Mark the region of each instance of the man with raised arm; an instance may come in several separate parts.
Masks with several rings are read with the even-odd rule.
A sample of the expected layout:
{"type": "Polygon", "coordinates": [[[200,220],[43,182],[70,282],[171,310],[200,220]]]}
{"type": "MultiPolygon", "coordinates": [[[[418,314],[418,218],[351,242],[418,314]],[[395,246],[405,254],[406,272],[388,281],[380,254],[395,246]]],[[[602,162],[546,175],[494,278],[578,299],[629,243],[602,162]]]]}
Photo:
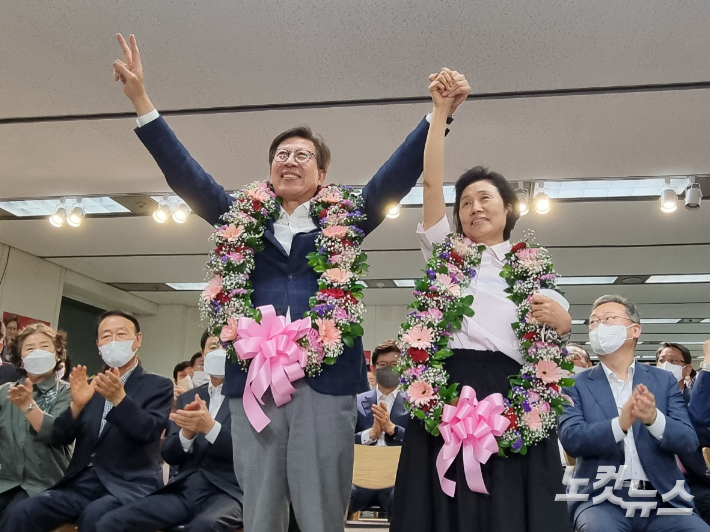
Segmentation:
{"type": "MultiPolygon", "coordinates": [[[[292,503],[299,526],[306,532],[330,532],[342,528],[351,487],[356,394],[368,389],[361,337],[357,336],[344,347],[335,364],[323,364],[318,375],[291,382],[294,389],[288,402],[273,400],[279,394],[270,388],[263,393],[263,404],[254,401],[252,407],[262,410],[268,422],[257,429],[245,408],[251,381],[240,363],[227,363],[223,394],[230,398],[236,476],[244,491],[244,527],[246,532],[285,532],[288,525],[288,502],[292,503]]],[[[272,306],[277,319],[298,320],[312,307],[309,301],[319,290],[319,275],[309,263],[307,255],[317,251],[316,240],[324,232],[311,202],[325,181],[331,154],[323,139],[305,126],[284,131],[276,137],[269,148],[270,187],[280,203],[277,214],[265,220],[260,244],[264,248],[254,256],[254,266],[249,277],[253,307],[272,306]]],[[[124,92],[134,105],[138,117],[136,133],[159,165],[170,187],[201,217],[212,225],[223,223],[220,217],[229,211],[234,200],[190,155],[149,100],[143,82],[143,70],[135,37],[131,35],[128,43],[118,35],[125,58],[114,63],[115,79],[122,82],[124,92]]],[[[414,186],[422,171],[424,143],[430,123],[424,118],[362,190],[362,220],[355,229],[361,235],[369,235],[384,219],[388,208],[398,203],[414,186]]],[[[463,75],[448,70],[456,84],[449,93],[455,98],[450,115],[466,98],[471,89],[463,75]]],[[[341,331],[324,322],[318,333],[332,346],[339,342],[341,331]]],[[[262,189],[252,192],[262,199],[269,194],[262,189]]],[[[238,239],[240,227],[232,233],[238,239]]],[[[344,297],[338,291],[332,297],[344,297]]]]}

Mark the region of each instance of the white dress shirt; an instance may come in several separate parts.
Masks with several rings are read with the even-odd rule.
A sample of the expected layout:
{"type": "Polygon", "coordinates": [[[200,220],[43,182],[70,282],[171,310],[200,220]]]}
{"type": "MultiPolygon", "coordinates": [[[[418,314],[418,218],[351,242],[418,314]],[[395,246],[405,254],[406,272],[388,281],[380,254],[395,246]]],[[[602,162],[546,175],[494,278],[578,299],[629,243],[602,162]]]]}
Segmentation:
{"type": "MultiPolygon", "coordinates": [[[[399,387],[395,388],[391,393],[386,395],[380,390],[379,386],[376,386],[376,403],[378,406],[380,402],[384,402],[386,404],[387,412],[391,414],[393,406],[399,391],[399,387]]],[[[369,429],[362,432],[361,437],[361,443],[365,445],[370,445],[376,442],[376,446],[386,446],[384,429],[376,441],[370,437],[370,431],[369,429]]]]}
{"type": "MultiPolygon", "coordinates": [[[[523,364],[523,355],[517,350],[518,339],[511,325],[518,321],[516,305],[509,298],[505,291],[508,287],[506,280],[500,277],[506,254],[511,251],[511,243],[507,241],[488,248],[482,253],[481,263],[477,270],[477,274],[462,294],[474,296],[473,309],[475,313],[473,317],[463,317],[461,330],[453,332],[449,344],[449,348],[457,348],[494,351],[502,352],[519,363],[523,364]]],[[[445,216],[436,224],[425,231],[420,223],[416,232],[420,235],[424,256],[427,261],[431,258],[434,243],[442,242],[451,231],[447,218],[445,216]]]]}
{"type": "MultiPolygon", "coordinates": [[[[642,466],[635,444],[632,426],[625,434],[620,425],[618,416],[611,420],[612,429],[617,443],[624,440],[625,465],[627,466],[624,476],[624,480],[649,480],[642,466]]],[[[602,367],[608,380],[614,397],[618,412],[621,413],[623,407],[632,396],[633,388],[633,382],[636,366],[636,361],[629,366],[626,381],[620,380],[614,372],[601,362],[602,367]]],[[[664,414],[657,409],[657,416],[655,422],[647,428],[652,436],[658,440],[662,438],[665,430],[666,420],[664,414]]]]}
{"type": "MultiPolygon", "coordinates": [[[[211,418],[215,419],[224,400],[224,396],[222,394],[222,384],[216,387],[210,382],[208,385],[208,390],[210,398],[210,403],[208,408],[211,418]]],[[[214,425],[210,431],[205,434],[205,439],[212,444],[216,441],[221,429],[221,425],[219,422],[215,421],[214,425]]],[[[195,439],[194,437],[191,439],[186,438],[181,428],[179,434],[179,438],[185,452],[191,452],[195,439]]]]}

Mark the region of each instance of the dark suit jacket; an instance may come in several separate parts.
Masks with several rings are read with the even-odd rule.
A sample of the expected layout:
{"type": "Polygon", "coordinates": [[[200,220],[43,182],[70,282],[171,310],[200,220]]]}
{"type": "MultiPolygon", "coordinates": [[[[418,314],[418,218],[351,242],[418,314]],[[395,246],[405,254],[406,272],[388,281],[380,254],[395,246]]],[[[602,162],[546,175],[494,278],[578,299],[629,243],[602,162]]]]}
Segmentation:
{"type": "MultiPolygon", "coordinates": [[[[256,266],[251,278],[253,284],[252,303],[257,306],[272,304],[279,315],[285,315],[288,308],[292,317],[297,318],[309,309],[309,299],[318,290],[317,276],[308,263],[306,254],[316,251],[315,241],[321,229],[294,235],[291,251],[287,254],[274,236],[273,223],[268,223],[264,235],[265,249],[255,257],[256,266]]],[[[220,216],[229,210],[233,199],[190,155],[162,117],[136,129],[137,134],[163,171],[169,186],[186,201],[193,211],[212,225],[220,224],[220,216]]],[[[367,235],[384,220],[388,207],[399,202],[414,186],[423,169],[423,152],[429,124],[423,119],[397,150],[368,183],[362,193],[367,220],[360,227],[367,235]]],[[[332,395],[354,395],[367,389],[366,370],[361,339],[359,337],[352,348],[346,347],[336,365],[324,365],[318,377],[305,379],[317,392],[332,395]]],[[[246,380],[246,374],[238,364],[227,361],[224,390],[226,396],[242,396],[246,380]]]]}
{"type": "MultiPolygon", "coordinates": [[[[372,412],[372,405],[376,403],[377,395],[377,387],[367,392],[358,395],[357,400],[358,415],[356,424],[355,443],[360,445],[362,433],[372,428],[374,421],[374,416],[372,412]]],[[[404,394],[400,391],[395,399],[390,416],[391,421],[397,426],[394,435],[385,434],[385,441],[386,445],[391,446],[402,445],[404,437],[406,426],[410,418],[409,414],[406,412],[404,402],[404,394]]]]}
{"type": "Polygon", "coordinates": [[[56,418],[53,431],[54,443],[65,445],[76,440],[73,457],[64,476],[53,488],[62,487],[86,468],[89,464],[93,465],[99,478],[108,491],[124,504],[149,494],[162,487],[162,462],[160,454],[160,437],[167,424],[173,401],[173,385],[170,379],[146,372],[138,365],[124,385],[126,397],[106,415],[106,426],[98,436],[106,399],[96,392],[75,421],[69,408],[56,418]]]}
{"type": "MultiPolygon", "coordinates": [[[[207,441],[204,433],[198,433],[193,444],[191,451],[186,453],[183,448],[179,437],[180,427],[171,421],[168,435],[163,443],[162,456],[169,465],[179,465],[178,474],[171,480],[170,484],[180,481],[189,482],[190,475],[199,471],[218,489],[222,491],[241,503],[243,493],[236,479],[233,467],[233,452],[231,432],[231,418],[229,406],[229,399],[225,398],[214,420],[221,424],[219,435],[213,444],[207,441]]],[[[177,408],[182,409],[188,404],[193,401],[196,393],[209,405],[210,401],[208,383],[182,394],[178,397],[177,408]]]]}
{"type": "Polygon", "coordinates": [[[687,472],[686,477],[690,482],[704,484],[710,487],[710,474],[703,458],[701,448],[710,446],[710,373],[706,371],[699,371],[692,390],[688,408],[689,414],[697,433],[700,447],[692,453],[681,454],[679,457],[687,472]]]}
{"type": "Polygon", "coordinates": [[[20,378],[25,376],[24,372],[20,373],[15,367],[15,366],[10,363],[5,362],[5,363],[0,364],[0,385],[10,382],[17,382],[20,378]]]}
{"type": "MultiPolygon", "coordinates": [[[[617,443],[612,432],[611,420],[619,415],[607,377],[600,363],[593,368],[575,375],[575,385],[564,390],[574,401],[574,406],[565,406],[559,421],[559,439],[567,453],[577,459],[573,477],[591,479],[587,485],[579,487],[578,493],[586,493],[590,495],[587,501],[568,501],[568,507],[573,520],[584,509],[592,505],[592,498],[603,492],[604,487],[592,489],[599,465],[611,465],[618,469],[625,461],[623,440],[617,443]]],[[[683,476],[677,466],[674,455],[695,450],[699,442],[690,419],[678,384],[673,375],[664,370],[636,362],[633,384],[634,388],[641,382],[655,395],[656,406],[666,417],[665,431],[660,441],[651,435],[645,425],[638,419],[632,427],[635,444],[643,469],[652,485],[661,496],[672,490],[677,480],[683,480],[683,476]]],[[[692,503],[677,496],[670,501],[675,507],[693,507],[692,503]]]]}

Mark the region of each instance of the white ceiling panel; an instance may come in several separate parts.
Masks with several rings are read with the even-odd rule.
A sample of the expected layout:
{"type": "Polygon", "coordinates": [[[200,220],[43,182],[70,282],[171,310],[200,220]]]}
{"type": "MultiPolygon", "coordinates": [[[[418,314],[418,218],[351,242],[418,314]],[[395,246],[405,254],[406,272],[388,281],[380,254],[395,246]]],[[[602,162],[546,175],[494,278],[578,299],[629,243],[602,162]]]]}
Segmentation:
{"type": "Polygon", "coordinates": [[[112,61],[122,55],[113,35],[117,32],[138,34],[148,86],[159,106],[175,108],[410,96],[425,94],[426,74],[447,65],[469,73],[477,92],[488,92],[697,81],[710,71],[710,37],[706,30],[710,6],[704,1],[640,0],[617,1],[543,0],[522,3],[514,0],[446,0],[435,5],[424,0],[294,1],[275,0],[239,2],[216,0],[209,2],[120,0],[112,2],[81,1],[49,3],[38,0],[3,1],[0,28],[4,74],[0,79],[0,117],[112,112],[130,109],[117,83],[113,82],[112,61]]]}
{"type": "MultiPolygon", "coordinates": [[[[706,150],[710,131],[710,90],[685,91],[468,102],[461,109],[447,141],[446,179],[452,181],[465,170],[478,164],[491,167],[513,181],[524,179],[552,179],[609,176],[710,174],[710,151],[706,150]]],[[[306,122],[325,137],[334,155],[328,179],[352,185],[365,184],[431,107],[423,104],[169,117],[169,123],[197,160],[229,190],[268,176],[266,152],[271,139],[286,128],[306,122]]],[[[0,175],[3,198],[47,196],[162,192],[168,190],[160,171],[131,130],[136,123],[130,119],[112,120],[0,125],[0,175]]]]}

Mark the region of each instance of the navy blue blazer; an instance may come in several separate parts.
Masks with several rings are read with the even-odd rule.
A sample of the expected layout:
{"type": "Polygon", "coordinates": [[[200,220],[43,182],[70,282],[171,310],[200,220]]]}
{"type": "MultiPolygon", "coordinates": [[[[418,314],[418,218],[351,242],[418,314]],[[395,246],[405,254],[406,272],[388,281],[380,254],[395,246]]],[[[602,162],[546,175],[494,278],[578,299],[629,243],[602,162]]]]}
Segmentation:
{"type": "MultiPolygon", "coordinates": [[[[355,443],[360,445],[362,433],[371,429],[374,422],[374,416],[372,412],[372,405],[376,404],[377,392],[376,388],[357,396],[357,406],[358,412],[356,426],[355,443]]],[[[395,446],[402,445],[407,424],[410,418],[405,408],[404,399],[404,395],[401,391],[396,397],[389,417],[396,427],[394,435],[391,436],[385,433],[385,443],[389,446],[395,446]]]]}
{"type": "MultiPolygon", "coordinates": [[[[225,398],[214,420],[220,423],[221,427],[219,434],[214,443],[207,441],[204,433],[198,433],[193,444],[191,451],[186,453],[183,448],[179,436],[180,428],[174,422],[170,422],[169,432],[163,443],[162,454],[165,461],[171,465],[178,465],[178,474],[171,480],[170,484],[184,480],[189,483],[189,476],[199,471],[218,489],[224,492],[237,501],[242,502],[243,492],[237,481],[233,467],[233,452],[231,430],[231,418],[229,406],[229,400],[225,398]]],[[[210,406],[210,398],[208,388],[208,383],[179,395],[177,402],[177,408],[182,409],[194,400],[196,394],[210,406]]]]}
{"type": "Polygon", "coordinates": [[[160,438],[168,423],[168,418],[173,402],[173,385],[170,379],[146,372],[139,364],[124,384],[126,397],[107,414],[104,430],[99,434],[105,399],[96,392],[75,421],[69,408],[56,418],[53,429],[53,443],[64,445],[76,441],[73,457],[64,476],[53,488],[63,487],[91,463],[105,488],[122,503],[126,504],[151,493],[163,486],[160,450],[160,438]]]}
{"type": "Polygon", "coordinates": [[[706,371],[699,371],[692,390],[688,407],[689,414],[697,433],[699,442],[699,447],[695,452],[678,455],[687,472],[686,477],[690,480],[703,483],[710,486],[710,473],[703,458],[701,448],[710,446],[710,373],[706,371]]]}
{"type": "MultiPolygon", "coordinates": [[[[264,233],[265,249],[255,256],[255,268],[251,280],[253,285],[252,302],[256,306],[272,304],[279,315],[285,315],[289,307],[294,318],[302,316],[309,308],[309,299],[317,290],[317,276],[307,262],[307,254],[316,251],[315,241],[320,229],[294,235],[290,254],[286,253],[275,237],[272,223],[268,223],[264,233]]],[[[233,199],[191,156],[162,117],[136,129],[138,136],[154,158],[165,176],[169,187],[186,201],[193,211],[212,225],[221,224],[220,216],[229,210],[233,199]]],[[[423,152],[429,125],[424,118],[363,189],[364,211],[368,218],[359,227],[368,235],[385,219],[387,207],[399,202],[414,186],[423,169],[423,152]]],[[[346,347],[336,365],[324,365],[319,377],[305,379],[316,392],[331,395],[354,395],[367,389],[366,368],[361,338],[357,338],[352,348],[346,347]]],[[[227,396],[242,396],[246,381],[246,374],[239,365],[228,361],[223,392],[227,396]]]]}
{"type": "MultiPolygon", "coordinates": [[[[616,443],[610,421],[619,414],[607,377],[600,363],[590,370],[574,375],[575,385],[564,390],[574,401],[574,406],[565,406],[559,421],[559,439],[566,452],[577,459],[573,477],[591,479],[587,485],[579,487],[578,493],[590,495],[587,501],[568,501],[568,509],[573,520],[586,508],[592,505],[592,498],[603,492],[604,488],[592,489],[599,465],[611,465],[618,469],[625,461],[623,440],[616,443]]],[[[636,363],[633,384],[634,388],[641,382],[654,394],[657,408],[666,416],[666,428],[660,441],[651,435],[646,426],[638,419],[632,426],[635,444],[642,466],[650,482],[660,495],[666,494],[674,488],[677,480],[685,480],[675,461],[675,455],[694,451],[699,444],[677,381],[670,372],[648,365],[636,363]]],[[[676,496],[669,502],[677,507],[693,507],[693,503],[676,496]]]]}

